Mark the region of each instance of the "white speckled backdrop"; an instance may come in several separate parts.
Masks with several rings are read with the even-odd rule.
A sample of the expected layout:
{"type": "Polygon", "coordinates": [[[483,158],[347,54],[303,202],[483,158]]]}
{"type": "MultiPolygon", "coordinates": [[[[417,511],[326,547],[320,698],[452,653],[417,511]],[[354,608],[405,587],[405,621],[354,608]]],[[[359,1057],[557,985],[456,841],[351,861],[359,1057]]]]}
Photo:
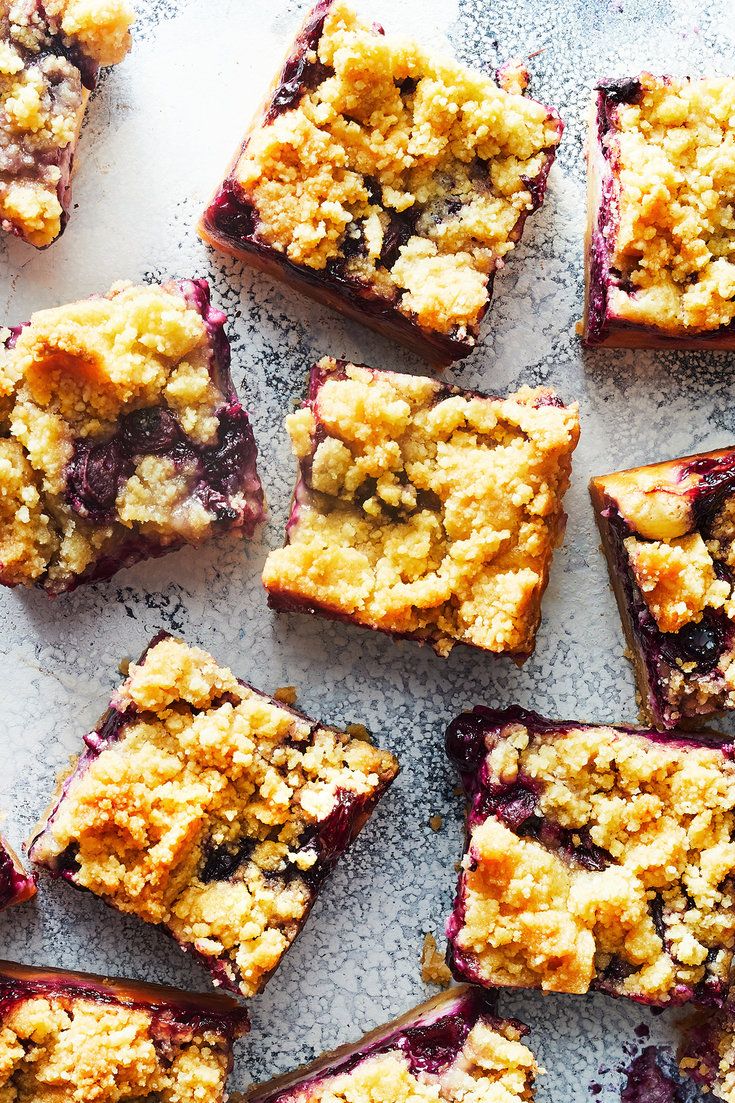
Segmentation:
{"type": "MultiPolygon", "coordinates": [[[[451,901],[461,843],[461,803],[443,752],[442,729],[455,712],[476,702],[521,703],[553,716],[619,721],[636,718],[633,683],[585,489],[590,474],[733,442],[732,358],[725,354],[583,353],[573,331],[581,309],[584,200],[582,113],[595,78],[641,70],[695,74],[735,71],[735,10],[730,0],[365,0],[361,6],[390,30],[413,33],[490,72],[505,58],[534,53],[532,92],[559,108],[568,125],[544,207],[528,224],[525,239],[500,277],[480,348],[446,378],[478,389],[501,392],[522,383],[549,383],[582,405],[582,439],[575,458],[566,543],[555,559],[535,656],[522,668],[459,648],[449,659],[354,628],[269,612],[258,577],[267,549],[280,545],[294,469],[280,421],[302,389],[308,365],[325,352],[388,368],[423,371],[421,362],[362,329],[207,250],[194,234],[195,219],[220,176],[306,5],[300,0],[140,0],[134,52],[106,76],[92,103],[81,146],[72,222],[60,242],[41,254],[13,240],[0,244],[0,320],[18,323],[36,309],[107,288],[111,282],[196,274],[212,281],[214,302],[229,312],[235,379],[252,413],[270,511],[263,534],[251,545],[224,540],[141,566],[51,603],[43,594],[0,594],[0,802],[9,839],[20,844],[46,803],[58,772],[102,711],[123,656],[136,656],[157,629],[168,628],[203,646],[265,691],[294,683],[302,710],[333,723],[361,721],[402,758],[403,774],[325,890],[303,934],[263,995],[251,1004],[253,1034],[238,1048],[237,1086],[281,1072],[388,1019],[431,994],[420,981],[419,958],[423,933],[440,933],[451,901]],[[434,812],[444,817],[437,834],[427,822],[434,812]]],[[[0,917],[0,956],[208,989],[208,977],[163,935],[66,886],[42,881],[38,901],[0,917]]],[[[538,1091],[539,1103],[618,1099],[621,1069],[649,1029],[654,1040],[669,1037],[672,1019],[606,998],[503,996],[501,1007],[531,1024],[533,1044],[548,1072],[538,1091]]]]}

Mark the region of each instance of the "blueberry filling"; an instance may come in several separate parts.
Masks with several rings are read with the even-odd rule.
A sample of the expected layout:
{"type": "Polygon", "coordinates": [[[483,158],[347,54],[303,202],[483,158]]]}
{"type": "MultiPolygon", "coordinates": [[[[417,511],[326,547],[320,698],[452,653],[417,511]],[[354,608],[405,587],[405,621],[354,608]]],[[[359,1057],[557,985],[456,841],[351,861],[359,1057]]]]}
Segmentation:
{"type": "Polygon", "coordinates": [[[311,18],[298,37],[295,50],[286,63],[281,73],[278,86],[272,98],[265,120],[266,124],[272,123],[279,115],[295,106],[307,91],[311,91],[318,87],[333,71],[319,61],[317,54],[318,45],[322,35],[331,0],[323,0],[314,11],[311,18]],[[313,60],[308,55],[314,55],[313,60]]]}
{"type": "Polygon", "coordinates": [[[401,248],[406,245],[410,238],[414,234],[419,213],[414,207],[402,212],[391,212],[389,225],[384,234],[379,263],[390,270],[399,258],[401,248]]]}
{"type": "Polygon", "coordinates": [[[222,882],[231,880],[239,868],[248,858],[254,849],[255,843],[251,840],[246,840],[237,847],[221,845],[217,846],[210,846],[206,853],[205,861],[199,874],[199,878],[203,883],[222,882]]]}
{"type": "Polygon", "coordinates": [[[607,79],[599,82],[597,89],[604,93],[605,98],[616,104],[633,104],[639,101],[641,93],[641,83],[638,77],[624,79],[607,79]]]}
{"type": "Polygon", "coordinates": [[[327,874],[350,844],[357,831],[359,816],[365,802],[358,796],[340,789],[336,795],[334,806],[325,820],[320,823],[306,836],[301,849],[315,849],[318,855],[316,863],[309,872],[312,879],[320,879],[327,874]]]}
{"type": "Polygon", "coordinates": [[[699,1097],[692,1085],[686,1085],[681,1082],[676,1072],[673,1057],[667,1060],[664,1054],[655,1047],[649,1046],[629,1066],[625,1083],[621,1093],[621,1103],[692,1103],[699,1097]]]}
{"type": "Polygon", "coordinates": [[[660,633],[662,653],[675,665],[678,660],[695,663],[697,673],[701,675],[708,673],[715,667],[724,648],[726,634],[729,623],[725,615],[707,610],[699,622],[690,622],[675,633],[660,633]]]}
{"type": "Polygon", "coordinates": [[[152,455],[175,454],[187,445],[186,439],[175,416],[166,408],[157,406],[138,410],[126,415],[120,419],[119,437],[123,448],[128,455],[152,455]]]}
{"type": "Polygon", "coordinates": [[[229,178],[223,185],[212,204],[209,213],[215,226],[220,232],[237,241],[246,242],[253,236],[257,223],[257,215],[254,206],[248,201],[240,188],[229,178]]]}
{"type": "Polygon", "coordinates": [[[71,507],[81,515],[95,521],[102,522],[109,518],[114,506],[121,483],[132,474],[133,468],[132,458],[124,451],[124,442],[117,436],[105,442],[93,444],[85,440],[76,440],[73,457],[67,469],[67,493],[71,507]]]}
{"type": "Polygon", "coordinates": [[[486,754],[486,744],[485,739],[488,732],[488,725],[486,720],[476,713],[463,713],[453,720],[447,727],[445,738],[445,745],[448,756],[461,773],[470,774],[480,766],[486,754]]]}
{"type": "Polygon", "coordinates": [[[406,1029],[397,1047],[408,1056],[413,1073],[424,1072],[431,1074],[437,1074],[454,1061],[466,1042],[471,1026],[466,1017],[459,1013],[435,1023],[406,1029]]]}

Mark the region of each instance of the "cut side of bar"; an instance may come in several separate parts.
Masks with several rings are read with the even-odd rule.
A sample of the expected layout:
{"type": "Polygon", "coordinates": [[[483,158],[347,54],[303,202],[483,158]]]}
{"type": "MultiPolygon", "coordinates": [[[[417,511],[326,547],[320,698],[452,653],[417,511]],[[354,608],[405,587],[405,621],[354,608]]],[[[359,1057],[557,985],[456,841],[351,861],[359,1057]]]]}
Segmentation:
{"type": "Polygon", "coordinates": [[[594,478],[589,486],[610,575],[635,670],[643,719],[662,729],[691,725],[735,705],[735,449],[721,449],[594,478]]]}
{"type": "Polygon", "coordinates": [[[376,25],[361,21],[343,0],[321,0],[307,18],[280,73],[239,148],[226,177],[203,216],[198,230],[207,242],[411,348],[434,364],[444,365],[469,354],[477,343],[480,322],[490,303],[494,275],[520,239],[527,216],[541,205],[563,125],[556,111],[524,96],[528,75],[519,65],[501,70],[496,81],[431,54],[413,42],[391,39],[376,25]]]}
{"type": "Polygon", "coordinates": [[[210,972],[215,983],[250,997],[262,989],[303,926],[323,881],[355,838],[399,770],[394,756],[336,729],[320,725],[245,684],[205,652],[163,634],[152,643],[115,694],[99,727],[85,737],[86,748],[64,781],[28,850],[32,861],[78,888],[88,890],[119,910],[165,928],[185,950],[194,953],[210,972]]]}
{"type": "Polygon", "coordinates": [[[75,152],[89,96],[97,84],[100,68],[122,61],[130,47],[133,10],[127,0],[46,0],[43,4],[26,0],[7,1],[0,6],[0,228],[37,247],[47,247],[62,233],[72,208],[71,181],[75,152]]]}
{"type": "Polygon", "coordinates": [[[22,903],[32,898],[36,893],[36,885],[34,876],[26,872],[19,858],[4,838],[0,835],[0,911],[10,906],[22,903]]]}
{"type": "Polygon", "coordinates": [[[597,87],[591,108],[587,150],[588,176],[588,212],[585,313],[580,332],[589,346],[697,349],[730,349],[735,347],[735,223],[732,216],[732,178],[735,171],[735,148],[732,141],[732,118],[735,111],[735,77],[682,79],[644,74],[626,79],[602,81],[597,87]]]}
{"type": "Polygon", "coordinates": [[[595,989],[650,1005],[682,1004],[721,1005],[729,991],[735,923],[731,885],[735,859],[732,826],[735,809],[735,766],[731,745],[710,736],[671,738],[652,731],[550,720],[516,707],[499,710],[478,706],[454,720],[447,730],[447,752],[459,770],[468,798],[467,841],[454,909],[447,926],[451,964],[457,978],[492,987],[528,988],[579,994],[595,989]]]}
{"type": "Polygon", "coordinates": [[[300,467],[284,548],[269,553],[263,576],[272,608],[318,614],[428,643],[445,656],[457,642],[521,659],[532,653],[554,549],[562,540],[566,518],[562,506],[579,432],[577,405],[566,406],[548,388],[524,388],[506,398],[492,398],[425,378],[376,370],[326,358],[313,368],[307,402],[285,420],[300,467]]]}
{"type": "Polygon", "coordinates": [[[464,985],[442,995],[360,1040],[318,1059],[314,1064],[271,1082],[253,1087],[246,1096],[247,1103],[304,1103],[369,1103],[377,1098],[386,1103],[431,1103],[439,1098],[450,1103],[532,1103],[534,1078],[539,1070],[532,1053],[522,1041],[528,1029],[518,1021],[498,1019],[494,1013],[494,996],[464,985]]]}
{"type": "Polygon", "coordinates": [[[226,316],[211,306],[208,286],[204,280],[180,280],[152,286],[117,285],[107,294],[35,313],[27,324],[0,332],[0,582],[4,585],[38,586],[53,596],[87,582],[108,578],[119,569],[230,530],[250,536],[264,514],[264,498],[256,467],[256,447],[248,415],[241,405],[231,380],[229,343],[224,331],[226,316]]]}
{"type": "Polygon", "coordinates": [[[728,1103],[735,1103],[735,1016],[731,1009],[699,1016],[685,1025],[679,1056],[679,1066],[682,1073],[715,1097],[728,1103]]]}
{"type": "Polygon", "coordinates": [[[228,997],[195,994],[132,981],[111,980],[95,975],[24,966],[0,960],[0,1095],[14,1103],[38,1103],[52,1099],[58,1103],[77,1103],[81,1099],[107,1103],[157,1103],[190,1100],[225,1103],[226,1083],[232,1064],[232,1042],[249,1030],[247,1013],[228,997]]]}

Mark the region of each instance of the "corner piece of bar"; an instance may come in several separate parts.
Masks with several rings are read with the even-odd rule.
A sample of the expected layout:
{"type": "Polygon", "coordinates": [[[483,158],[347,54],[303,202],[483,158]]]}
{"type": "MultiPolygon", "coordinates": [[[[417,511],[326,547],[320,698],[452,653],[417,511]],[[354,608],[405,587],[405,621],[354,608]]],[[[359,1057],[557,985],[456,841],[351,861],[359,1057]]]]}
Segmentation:
{"type": "Polygon", "coordinates": [[[588,192],[585,313],[580,330],[587,346],[693,349],[735,349],[735,264],[732,259],[735,231],[732,216],[732,177],[735,170],[735,153],[731,137],[735,100],[735,77],[697,79],[660,77],[645,72],[635,78],[601,81],[593,97],[587,146],[588,192]]]}
{"type": "Polygon", "coordinates": [[[412,42],[386,37],[379,26],[362,21],[343,0],[320,0],[305,22],[280,73],[239,148],[224,180],[201,219],[199,233],[210,244],[408,347],[439,367],[468,355],[478,342],[480,323],[490,303],[494,276],[521,237],[527,216],[541,205],[563,125],[556,111],[522,95],[527,75],[517,68],[499,73],[499,82],[434,55],[412,42]]]}
{"type": "Polygon", "coordinates": [[[539,1070],[533,1055],[523,1041],[528,1029],[518,1021],[498,1019],[494,1013],[495,997],[464,985],[439,996],[392,1023],[369,1034],[360,1041],[324,1056],[311,1065],[266,1084],[254,1086],[245,1097],[246,1103],[296,1103],[307,1098],[313,1103],[369,1103],[377,1097],[385,1103],[431,1103],[439,1098],[449,1103],[480,1103],[496,1099],[505,1103],[532,1103],[534,1079],[539,1070]]]}
{"type": "Polygon", "coordinates": [[[0,834],[0,912],[8,907],[28,901],[35,896],[36,892],[35,876],[26,872],[20,860],[4,838],[0,834]]]}
{"type": "Polygon", "coordinates": [[[655,1006],[694,1004],[720,1006],[728,995],[732,969],[735,920],[728,890],[735,859],[731,827],[735,810],[735,768],[732,745],[712,736],[665,737],[654,731],[550,720],[518,707],[499,710],[478,705],[449,724],[446,736],[447,753],[460,772],[468,800],[467,839],[454,909],[447,926],[450,965],[458,978],[490,987],[526,988],[581,994],[596,990],[655,1006]]]}
{"type": "Polygon", "coordinates": [[[229,530],[250,536],[264,514],[264,498],[256,467],[256,447],[249,419],[238,398],[230,374],[230,349],[224,328],[226,316],[211,305],[207,281],[184,279],[151,286],[115,285],[109,293],[35,313],[27,324],[0,331],[0,584],[40,587],[52,596],[113,575],[117,570],[229,530]]]}
{"type": "Polygon", "coordinates": [[[232,1043],[249,1030],[248,1014],[232,998],[203,995],[133,981],[113,980],[95,975],[32,967],[0,960],[0,1095],[17,1103],[34,1103],[52,1098],[59,1103],[73,1103],[81,1099],[109,1103],[158,1103],[162,1100],[206,1099],[207,1103],[225,1103],[227,1078],[232,1066],[232,1043]]]}
{"type": "Polygon", "coordinates": [[[248,996],[260,992],[303,926],[323,882],[369,818],[377,802],[399,772],[392,754],[311,720],[245,684],[205,652],[164,634],[156,638],[119,688],[98,728],[85,737],[86,748],[68,774],[29,847],[31,860],[77,888],[90,891],[115,908],[162,927],[209,970],[215,983],[248,996]]]}
{"type": "Polygon", "coordinates": [[[564,405],[550,389],[525,387],[505,398],[489,397],[426,378],[376,370],[326,358],[313,368],[307,402],[285,420],[300,467],[284,548],[269,553],[263,576],[272,608],[315,613],[430,644],[443,656],[458,642],[521,660],[532,653],[554,549],[562,540],[566,518],[562,506],[579,432],[577,404],[564,405]]]}
{"type": "Polygon", "coordinates": [[[721,711],[735,708],[735,450],[731,447],[593,478],[590,491],[614,590],[636,674],[643,719],[662,729],[691,725],[721,711]]]}
{"type": "Polygon", "coordinates": [[[76,148],[89,96],[97,85],[100,68],[121,62],[131,46],[130,28],[135,14],[127,0],[6,0],[0,7],[0,228],[39,248],[48,246],[63,232],[72,208],[71,179],[76,148]]]}

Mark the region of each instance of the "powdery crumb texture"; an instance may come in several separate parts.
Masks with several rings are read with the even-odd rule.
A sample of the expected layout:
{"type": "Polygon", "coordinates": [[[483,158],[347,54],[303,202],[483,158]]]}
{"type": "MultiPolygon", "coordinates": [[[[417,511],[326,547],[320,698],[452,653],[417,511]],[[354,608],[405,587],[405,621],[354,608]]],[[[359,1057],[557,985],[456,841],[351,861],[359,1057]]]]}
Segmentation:
{"type": "Polygon", "coordinates": [[[39,247],[50,244],[61,232],[68,202],[68,190],[75,147],[90,90],[95,83],[98,66],[111,66],[123,59],[131,45],[130,29],[134,14],[127,0],[48,0],[43,6],[28,0],[7,0],[0,15],[0,226],[39,247]]]}
{"type": "Polygon", "coordinates": [[[476,329],[489,300],[489,279],[519,239],[526,215],[537,206],[536,181],[544,179],[560,137],[560,121],[548,108],[522,96],[517,78],[507,92],[485,76],[428,52],[415,42],[381,34],[341,0],[337,0],[327,15],[316,50],[306,54],[308,63],[318,62],[319,83],[297,105],[254,129],[234,170],[234,178],[255,212],[257,239],[282,253],[294,263],[321,271],[337,259],[345,262],[345,278],[365,283],[422,327],[461,339],[476,329]]]}
{"type": "Polygon", "coordinates": [[[734,928],[730,875],[735,856],[732,834],[735,805],[735,766],[722,749],[672,745],[604,728],[573,728],[547,735],[532,733],[521,723],[508,726],[487,757],[489,777],[509,786],[520,779],[537,794],[537,814],[549,823],[587,838],[602,851],[598,869],[588,870],[541,841],[521,837],[492,815],[473,829],[462,869],[463,917],[455,943],[488,985],[536,986],[548,991],[585,993],[595,980],[637,1000],[665,1004],[705,981],[729,982],[734,928]]]}
{"type": "Polygon", "coordinates": [[[431,379],[387,373],[326,360],[318,364],[319,386],[307,405],[286,420],[302,474],[284,548],[269,555],[262,578],[276,600],[301,600],[375,628],[428,640],[442,656],[458,641],[493,652],[527,654],[532,651],[553,550],[562,537],[565,517],[561,504],[569,479],[572,452],[579,436],[578,407],[560,405],[550,392],[525,388],[503,400],[447,391],[431,379]]]}
{"type": "Polygon", "coordinates": [[[481,1021],[474,1025],[456,1058],[439,1072],[413,1071],[406,1055],[398,1049],[388,1050],[361,1060],[354,1069],[297,1086],[272,1098],[269,1103],[420,1103],[435,1103],[440,1099],[450,1103],[532,1103],[534,1077],[539,1070],[533,1055],[523,1043],[519,1029],[511,1023],[491,1024],[481,1021]]]}
{"type": "Polygon", "coordinates": [[[241,683],[206,653],[169,638],[154,645],[113,698],[113,707],[125,716],[120,736],[70,777],[59,803],[31,848],[32,860],[53,869],[71,869],[73,883],[98,895],[117,908],[164,927],[183,945],[211,963],[216,980],[247,995],[257,994],[297,935],[317,892],[309,871],[317,873],[322,854],[312,835],[345,801],[376,796],[398,771],[394,757],[334,730],[321,728],[241,683]]]}
{"type": "Polygon", "coordinates": [[[609,305],[613,314],[630,323],[648,326],[672,335],[713,331],[735,320],[735,219],[732,202],[732,187],[735,176],[735,136],[731,125],[735,112],[735,79],[728,77],[686,80],[672,80],[642,74],[640,103],[618,105],[607,151],[614,163],[614,191],[619,219],[610,260],[630,289],[611,288],[609,305]]]}
{"type": "Polygon", "coordinates": [[[203,1032],[200,1037],[184,1037],[174,1042],[157,1038],[154,1020],[147,1011],[79,998],[51,997],[16,1000],[0,1012],[0,1098],[5,1103],[84,1103],[191,1103],[194,1099],[214,1103],[223,1099],[230,1056],[216,1034],[203,1032]]]}
{"type": "MultiPolygon", "coordinates": [[[[202,476],[201,458],[185,445],[216,446],[223,408],[230,398],[218,388],[210,336],[201,313],[188,302],[184,281],[160,287],[116,285],[108,294],[36,313],[19,331],[0,330],[0,582],[9,585],[40,585],[53,594],[64,590],[118,552],[133,534],[163,548],[183,542],[200,543],[219,527],[217,514],[197,491],[202,476]],[[131,418],[151,407],[164,418],[149,430],[131,418]]],[[[242,507],[245,493],[233,495],[230,507],[242,507]]]]}

